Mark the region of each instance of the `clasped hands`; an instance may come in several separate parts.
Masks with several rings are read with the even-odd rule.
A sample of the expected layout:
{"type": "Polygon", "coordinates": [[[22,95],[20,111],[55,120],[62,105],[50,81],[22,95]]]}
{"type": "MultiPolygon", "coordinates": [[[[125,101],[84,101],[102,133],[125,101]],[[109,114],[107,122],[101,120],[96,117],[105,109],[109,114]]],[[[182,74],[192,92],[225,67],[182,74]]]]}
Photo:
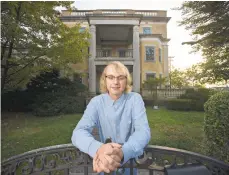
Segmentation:
{"type": "Polygon", "coordinates": [[[102,172],[109,173],[116,170],[121,165],[121,161],[123,157],[123,153],[121,147],[123,147],[119,144],[115,143],[105,143],[107,144],[103,144],[97,151],[96,154],[93,159],[93,171],[97,172],[98,173],[102,172]]]}

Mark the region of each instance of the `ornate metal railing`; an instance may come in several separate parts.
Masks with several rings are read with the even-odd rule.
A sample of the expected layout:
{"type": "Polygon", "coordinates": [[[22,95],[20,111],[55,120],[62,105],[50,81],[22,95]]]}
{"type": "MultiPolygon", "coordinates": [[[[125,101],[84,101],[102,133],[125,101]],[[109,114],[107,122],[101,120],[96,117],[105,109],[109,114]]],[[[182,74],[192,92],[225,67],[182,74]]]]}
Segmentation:
{"type": "MultiPolygon", "coordinates": [[[[87,155],[81,152],[77,149],[71,144],[63,144],[65,145],[60,145],[37,149],[12,157],[7,160],[2,162],[2,168],[1,172],[3,175],[30,174],[36,175],[39,174],[83,174],[85,175],[92,174],[92,159],[87,155]]],[[[177,171],[186,167],[194,167],[204,165],[207,171],[213,175],[229,175],[229,165],[223,162],[206,156],[191,152],[178,149],[171,148],[158,146],[149,145],[145,150],[143,155],[137,159],[132,159],[121,168],[119,172],[123,172],[126,170],[123,168],[130,168],[130,174],[134,173],[133,172],[134,168],[136,168],[141,172],[152,175],[158,174],[162,174],[170,172],[166,170],[174,169],[177,171]]]]}

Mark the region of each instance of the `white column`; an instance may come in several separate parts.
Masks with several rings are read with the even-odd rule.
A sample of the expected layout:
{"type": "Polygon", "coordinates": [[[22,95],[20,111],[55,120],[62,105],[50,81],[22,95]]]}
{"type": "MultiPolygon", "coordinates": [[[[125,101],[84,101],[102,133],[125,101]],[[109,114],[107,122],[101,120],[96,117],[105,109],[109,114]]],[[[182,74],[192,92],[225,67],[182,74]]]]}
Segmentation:
{"type": "Polygon", "coordinates": [[[168,77],[169,72],[168,71],[169,67],[168,69],[168,45],[167,44],[163,45],[164,54],[163,52],[164,56],[163,58],[164,60],[164,77],[168,77]]]}
{"type": "Polygon", "coordinates": [[[133,73],[133,91],[136,92],[140,92],[140,60],[139,43],[139,26],[134,26],[133,29],[133,56],[134,60],[133,73]]]}
{"type": "Polygon", "coordinates": [[[96,56],[96,27],[95,25],[91,25],[90,28],[90,35],[91,33],[90,43],[89,54],[90,52],[89,63],[89,90],[91,93],[95,93],[96,91],[96,73],[95,60],[94,60],[96,56]]]}

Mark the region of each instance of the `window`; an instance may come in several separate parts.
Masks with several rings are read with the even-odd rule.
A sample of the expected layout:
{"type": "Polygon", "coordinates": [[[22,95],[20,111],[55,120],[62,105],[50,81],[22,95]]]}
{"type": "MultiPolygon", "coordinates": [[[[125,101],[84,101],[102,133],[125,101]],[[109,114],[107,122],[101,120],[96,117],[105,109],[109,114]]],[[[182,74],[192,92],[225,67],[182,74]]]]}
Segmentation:
{"type": "Polygon", "coordinates": [[[86,29],[85,27],[81,27],[79,30],[80,33],[84,32],[86,29]]]}
{"type": "Polygon", "coordinates": [[[155,50],[153,46],[149,47],[147,47],[149,46],[145,47],[145,60],[148,61],[154,61],[155,59],[155,51],[153,50],[155,50]]]}
{"type": "Polygon", "coordinates": [[[143,34],[151,34],[151,28],[149,27],[143,27],[143,34]]]}
{"type": "Polygon", "coordinates": [[[159,49],[159,62],[162,62],[162,60],[161,57],[162,59],[161,48],[159,48],[159,49]]]}
{"type": "Polygon", "coordinates": [[[156,77],[156,73],[146,73],[146,80],[148,80],[156,77]]]}

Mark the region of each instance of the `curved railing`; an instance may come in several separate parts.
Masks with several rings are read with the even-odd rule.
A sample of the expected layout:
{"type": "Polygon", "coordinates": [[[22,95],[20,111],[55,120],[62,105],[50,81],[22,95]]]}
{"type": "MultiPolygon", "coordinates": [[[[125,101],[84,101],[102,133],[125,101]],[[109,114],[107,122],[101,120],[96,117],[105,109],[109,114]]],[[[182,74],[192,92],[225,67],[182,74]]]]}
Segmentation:
{"type": "MultiPolygon", "coordinates": [[[[59,145],[42,148],[30,151],[10,158],[2,162],[2,168],[1,172],[3,175],[24,174],[84,174],[92,174],[92,159],[88,155],[83,153],[77,149],[71,144],[65,144],[63,145],[59,145]]],[[[221,161],[206,156],[191,152],[183,150],[165,147],[149,145],[145,148],[144,155],[143,155],[137,159],[132,159],[121,168],[121,170],[126,170],[123,168],[130,168],[130,174],[134,173],[133,172],[133,168],[137,168],[139,172],[150,174],[164,174],[167,170],[172,169],[178,170],[186,167],[204,165],[209,172],[214,175],[229,175],[229,165],[221,161]]]]}

